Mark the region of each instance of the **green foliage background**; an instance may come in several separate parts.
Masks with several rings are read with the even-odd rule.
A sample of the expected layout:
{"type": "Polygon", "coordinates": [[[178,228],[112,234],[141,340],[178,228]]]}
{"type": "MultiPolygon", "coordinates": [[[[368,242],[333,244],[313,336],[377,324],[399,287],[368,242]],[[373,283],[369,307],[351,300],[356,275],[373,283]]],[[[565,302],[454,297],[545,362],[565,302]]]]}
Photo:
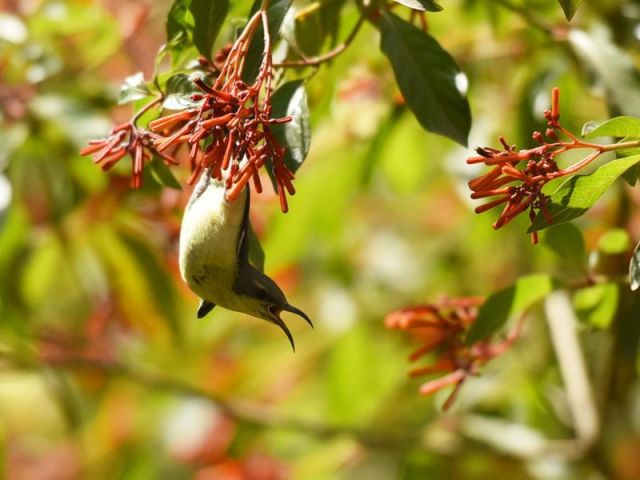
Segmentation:
{"type": "MultiPolygon", "coordinates": [[[[100,137],[131,114],[131,105],[115,107],[122,79],[139,71],[152,78],[157,50],[162,46],[169,2],[6,1],[0,16],[0,448],[0,462],[7,478],[237,479],[534,479],[640,478],[640,426],[637,369],[640,301],[625,282],[631,243],[639,239],[638,192],[618,181],[576,227],[552,227],[540,247],[531,247],[522,219],[495,233],[489,214],[474,216],[465,183],[478,173],[463,162],[472,152],[444,137],[426,132],[399,98],[393,70],[378,46],[379,32],[366,24],[345,53],[318,69],[307,83],[313,134],[309,156],[298,173],[289,213],[283,216],[272,193],[253,199],[252,221],[266,253],[266,271],[282,285],[292,303],[306,311],[316,323],[315,331],[290,319],[298,350],[294,356],[281,332],[253,318],[218,309],[202,321],[195,318],[197,300],[181,282],[176,265],[180,215],[190,192],[164,187],[148,172],[143,190],[131,191],[125,166],[106,175],[77,153],[88,139],[100,137]],[[602,426],[592,443],[570,455],[560,445],[577,436],[542,308],[533,312],[516,346],[466,383],[454,408],[444,415],[438,408],[448,392],[420,398],[417,380],[406,379],[407,355],[415,346],[409,337],[384,329],[383,318],[392,309],[433,301],[441,296],[488,295],[531,273],[550,274],[576,287],[573,299],[580,321],[580,337],[602,426]],[[605,277],[598,285],[580,288],[586,271],[605,277]]],[[[542,127],[552,85],[561,86],[563,123],[577,133],[586,121],[602,121],[614,115],[640,116],[639,42],[640,10],[635,2],[584,0],[571,24],[563,17],[574,2],[449,0],[441,12],[427,14],[429,32],[456,60],[467,76],[473,121],[469,145],[495,145],[498,134],[521,146],[531,146],[530,132],[542,127]]],[[[339,42],[357,21],[359,11],[349,1],[323,0],[310,11],[308,2],[293,2],[297,16],[284,20],[302,52],[311,57],[339,42]]],[[[252,2],[233,0],[213,50],[225,44],[243,23],[252,2]]],[[[179,35],[174,40],[185,59],[198,55],[192,44],[179,35]]],[[[211,47],[196,30],[192,36],[201,51],[211,47]]],[[[189,174],[185,165],[174,172],[182,184],[189,174]]],[[[393,13],[408,19],[409,10],[398,4],[393,13]]],[[[193,2],[192,8],[207,8],[206,2],[193,2]]]]}

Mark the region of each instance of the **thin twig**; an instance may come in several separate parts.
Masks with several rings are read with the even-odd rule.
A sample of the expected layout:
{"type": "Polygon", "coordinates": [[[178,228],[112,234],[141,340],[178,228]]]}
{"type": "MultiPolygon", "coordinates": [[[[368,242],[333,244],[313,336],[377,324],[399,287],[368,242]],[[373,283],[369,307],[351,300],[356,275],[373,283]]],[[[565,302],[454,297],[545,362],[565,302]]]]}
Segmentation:
{"type": "Polygon", "coordinates": [[[131,119],[131,125],[136,126],[137,122],[140,118],[143,115],[149,110],[155,106],[163,102],[164,98],[164,94],[160,94],[160,95],[140,109],[131,119]]]}
{"type": "Polygon", "coordinates": [[[291,68],[313,66],[317,66],[339,55],[348,48],[358,33],[365,19],[364,15],[361,15],[352,30],[343,42],[327,53],[318,56],[296,61],[285,61],[274,65],[274,67],[291,68]]]}
{"type": "Polygon", "coordinates": [[[515,4],[508,0],[493,0],[498,4],[512,11],[522,17],[526,22],[542,31],[548,35],[553,36],[553,28],[544,21],[537,15],[527,8],[523,6],[515,4]]]}

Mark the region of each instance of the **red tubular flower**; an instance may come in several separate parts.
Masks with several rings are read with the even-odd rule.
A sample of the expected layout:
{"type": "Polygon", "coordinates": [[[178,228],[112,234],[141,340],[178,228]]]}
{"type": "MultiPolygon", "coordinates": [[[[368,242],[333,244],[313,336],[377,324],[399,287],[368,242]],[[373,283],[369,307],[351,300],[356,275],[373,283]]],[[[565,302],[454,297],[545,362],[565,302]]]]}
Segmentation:
{"type": "MultiPolygon", "coordinates": [[[[478,156],[467,158],[467,164],[483,163],[492,169],[469,182],[472,199],[492,198],[490,201],[476,208],[475,213],[482,213],[500,205],[504,205],[498,220],[493,225],[494,229],[500,228],[525,211],[529,212],[532,223],[540,211],[547,223],[552,223],[553,219],[548,208],[549,198],[541,190],[551,180],[574,173],[588,164],[603,152],[599,145],[581,141],[559,123],[559,89],[555,87],[552,91],[552,108],[544,112],[548,127],[544,135],[537,131],[532,134],[532,139],[540,145],[530,149],[518,151],[515,145],[509,145],[504,138],[500,137],[503,150],[486,147],[477,147],[478,156]],[[554,157],[568,150],[580,148],[596,149],[593,153],[575,164],[565,169],[560,169],[554,157]],[[566,136],[570,140],[559,140],[559,134],[566,136]]],[[[539,240],[535,231],[531,236],[534,244],[539,240]]]]}
{"type": "Polygon", "coordinates": [[[172,145],[188,144],[193,171],[188,183],[193,185],[204,169],[209,168],[213,176],[226,182],[226,199],[234,201],[252,178],[258,192],[262,189],[258,172],[267,163],[275,179],[275,189],[279,196],[282,212],[288,211],[286,194],[293,195],[295,191],[292,182],[294,176],[284,162],[285,151],[272,134],[271,125],[290,122],[291,117],[271,118],[272,66],[269,38],[265,13],[260,10],[248,23],[244,31],[231,47],[226,47],[226,58],[219,68],[219,74],[211,85],[200,76],[192,80],[201,93],[192,96],[193,100],[201,102],[198,108],[193,108],[161,118],[150,123],[151,130],[163,136],[155,141],[155,146],[160,152],[172,145]],[[265,46],[262,63],[254,83],[248,86],[242,79],[247,50],[260,22],[265,33],[265,46]]]}
{"type": "Polygon", "coordinates": [[[137,127],[131,122],[122,124],[113,128],[110,136],[104,139],[89,141],[89,145],[80,151],[81,156],[92,155],[94,163],[101,166],[104,171],[111,169],[121,158],[128,154],[132,160],[132,188],[140,188],[142,184],[144,163],[150,161],[154,154],[164,159],[167,163],[176,164],[177,162],[170,156],[156,150],[152,143],[156,135],[137,127]]]}
{"type": "Polygon", "coordinates": [[[409,355],[409,360],[413,362],[432,352],[438,353],[437,360],[433,364],[414,368],[409,371],[409,377],[416,377],[430,375],[439,375],[438,377],[423,384],[419,390],[422,395],[429,395],[448,386],[455,387],[443,405],[442,409],[447,410],[453,403],[461,386],[468,377],[477,374],[480,366],[507,350],[519,335],[522,319],[502,342],[492,343],[488,340],[481,340],[469,346],[465,344],[465,338],[469,328],[477,318],[478,308],[484,300],[478,297],[465,297],[454,299],[445,298],[435,303],[405,308],[389,313],[385,320],[385,325],[389,328],[408,331],[423,344],[409,355]]]}

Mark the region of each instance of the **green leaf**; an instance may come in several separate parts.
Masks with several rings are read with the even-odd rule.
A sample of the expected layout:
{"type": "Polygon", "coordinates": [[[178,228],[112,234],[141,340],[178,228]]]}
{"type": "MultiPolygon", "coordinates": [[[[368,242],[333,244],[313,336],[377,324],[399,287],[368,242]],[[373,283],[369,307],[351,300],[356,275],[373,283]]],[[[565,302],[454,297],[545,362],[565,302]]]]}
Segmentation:
{"type": "Polygon", "coordinates": [[[433,0],[394,0],[395,2],[405,6],[414,10],[423,11],[438,12],[443,10],[443,7],[437,3],[433,0]]]}
{"type": "MultiPolygon", "coordinates": [[[[617,158],[630,157],[628,156],[640,155],[640,146],[636,147],[629,147],[620,149],[615,151],[617,158]]],[[[633,141],[634,139],[627,137],[621,139],[618,143],[625,143],[629,141],[633,141]]]]}
{"type": "Polygon", "coordinates": [[[640,287],[640,242],[635,248],[630,262],[629,269],[629,278],[631,290],[634,291],[638,290],[640,287]]]}
{"type": "Polygon", "coordinates": [[[640,74],[637,69],[634,59],[626,52],[615,45],[612,41],[610,32],[600,29],[590,33],[577,29],[572,29],[568,36],[569,43],[583,64],[593,72],[606,91],[608,101],[615,105],[621,114],[635,116],[640,112],[640,74]]]}
{"type": "Polygon", "coordinates": [[[174,1],[169,11],[166,24],[167,43],[172,47],[185,46],[186,42],[188,42],[189,34],[193,26],[187,14],[191,1],[192,0],[174,0],[174,1]]]}
{"type": "Polygon", "coordinates": [[[608,255],[613,255],[622,254],[628,251],[632,245],[628,234],[625,230],[618,228],[607,231],[599,240],[598,245],[598,250],[608,255]]]}
{"type": "Polygon", "coordinates": [[[388,11],[383,11],[380,22],[381,38],[381,48],[390,61],[399,87],[408,105],[422,126],[427,130],[444,135],[466,146],[471,122],[470,109],[466,98],[457,86],[456,81],[465,78],[453,58],[439,44],[434,38],[388,11]]]}
{"type": "Polygon", "coordinates": [[[150,163],[151,170],[155,178],[161,185],[178,190],[182,190],[182,187],[171,171],[162,159],[154,155],[154,156],[150,163]]]}
{"type": "Polygon", "coordinates": [[[193,107],[200,104],[200,102],[194,102],[191,98],[192,94],[200,92],[199,90],[192,81],[189,74],[179,73],[172,76],[167,80],[166,87],[166,97],[163,103],[163,108],[171,110],[181,110],[193,107]]]}
{"type": "Polygon", "coordinates": [[[118,100],[118,105],[126,104],[147,97],[152,93],[147,86],[142,72],[138,72],[128,77],[127,77],[121,87],[118,100]]]}
{"type": "Polygon", "coordinates": [[[595,327],[605,329],[609,327],[617,311],[619,296],[618,286],[615,283],[609,282],[580,289],[575,294],[573,300],[575,310],[579,318],[589,324],[595,327]]]}
{"type": "Polygon", "coordinates": [[[214,42],[227,15],[229,10],[229,0],[191,0],[189,10],[193,16],[195,23],[192,36],[194,44],[200,53],[207,58],[211,58],[211,54],[214,42]]]}
{"type": "MultiPolygon", "coordinates": [[[[245,59],[245,64],[242,77],[243,81],[248,84],[252,84],[256,78],[263,58],[264,48],[264,30],[261,23],[255,33],[248,50],[245,59]]],[[[286,14],[293,0],[271,0],[267,12],[267,21],[269,33],[272,45],[275,43],[286,14]]],[[[263,0],[255,0],[253,4],[249,18],[250,18],[257,12],[263,0]]]]}
{"type": "Polygon", "coordinates": [[[640,118],[638,118],[627,116],[619,116],[600,123],[594,122],[589,122],[584,125],[582,131],[582,136],[585,138],[590,138],[606,136],[617,137],[623,137],[640,138],[640,118]]]}
{"type": "MultiPolygon", "coordinates": [[[[579,217],[589,210],[614,182],[619,177],[626,171],[640,161],[640,155],[613,160],[601,166],[591,174],[574,176],[560,185],[556,191],[551,194],[547,208],[553,220],[553,225],[564,223],[579,217]]],[[[529,233],[550,227],[543,215],[539,212],[528,231],[529,233]]]]}
{"type": "Polygon", "coordinates": [[[541,242],[557,255],[561,261],[575,265],[582,265],[586,260],[586,251],[584,239],[581,230],[571,223],[567,223],[559,225],[554,225],[548,229],[541,242]]]}
{"type": "Polygon", "coordinates": [[[283,84],[272,96],[272,117],[277,118],[291,116],[292,120],[286,123],[273,125],[272,131],[281,145],[286,146],[285,163],[292,172],[296,171],[304,161],[308,153],[311,139],[310,116],[305,88],[302,79],[283,84]]]}
{"type": "Polygon", "coordinates": [[[494,333],[505,324],[510,317],[523,313],[537,302],[542,299],[555,288],[556,283],[549,275],[537,274],[519,278],[514,285],[490,295],[479,310],[477,319],[472,325],[466,337],[467,346],[488,337],[494,333]]]}
{"type": "Polygon", "coordinates": [[[571,21],[575,13],[581,2],[581,0],[557,0],[563,10],[565,17],[568,21],[571,21]]]}

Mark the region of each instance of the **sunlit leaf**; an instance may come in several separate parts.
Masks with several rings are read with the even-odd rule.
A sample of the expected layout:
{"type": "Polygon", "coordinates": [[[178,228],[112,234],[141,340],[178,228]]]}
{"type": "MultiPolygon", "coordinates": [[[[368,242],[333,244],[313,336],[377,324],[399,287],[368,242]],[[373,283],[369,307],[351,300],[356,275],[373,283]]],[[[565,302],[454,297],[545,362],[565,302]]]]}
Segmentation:
{"type": "Polygon", "coordinates": [[[163,108],[171,110],[181,110],[194,107],[200,103],[198,102],[194,102],[191,98],[192,94],[199,92],[199,91],[192,81],[190,75],[179,73],[172,76],[167,80],[166,87],[166,96],[163,104],[163,108]]]}
{"type": "Polygon", "coordinates": [[[167,42],[170,48],[184,45],[188,40],[190,30],[193,26],[190,21],[187,15],[191,1],[192,0],[174,0],[167,17],[166,28],[167,42]]]}
{"type": "Polygon", "coordinates": [[[147,86],[142,72],[139,72],[126,78],[121,87],[118,100],[118,104],[126,104],[146,97],[152,94],[147,86]]]}
{"type": "Polygon", "coordinates": [[[586,138],[603,137],[601,136],[621,137],[640,138],[640,118],[638,118],[627,116],[619,116],[600,123],[594,122],[589,122],[584,125],[582,131],[582,136],[586,138]]]}
{"type": "Polygon", "coordinates": [[[551,276],[540,274],[520,277],[514,285],[490,295],[479,310],[477,318],[468,332],[466,339],[467,344],[472,344],[477,341],[488,337],[493,334],[505,324],[511,316],[522,314],[554,289],[556,284],[551,276]]]}
{"type": "Polygon", "coordinates": [[[189,10],[193,16],[195,22],[192,35],[194,43],[200,53],[207,58],[210,58],[214,42],[227,15],[229,10],[229,0],[191,0],[189,10]]]}
{"type": "Polygon", "coordinates": [[[444,135],[466,146],[471,122],[470,110],[466,97],[459,87],[460,80],[465,78],[451,55],[443,49],[433,37],[388,11],[383,11],[380,21],[381,39],[381,48],[391,63],[400,89],[408,105],[422,126],[430,131],[444,135]]]}
{"type": "Polygon", "coordinates": [[[576,292],[573,299],[574,305],[576,312],[581,319],[590,325],[599,328],[605,329],[609,327],[617,311],[619,296],[618,286],[615,283],[610,282],[582,288],[576,292]]]}
{"type": "MultiPolygon", "coordinates": [[[[560,185],[556,191],[551,194],[547,208],[553,220],[553,225],[564,223],[579,217],[589,210],[614,182],[619,177],[631,167],[640,162],[640,155],[614,160],[600,167],[590,175],[578,175],[571,178],[560,185]]],[[[528,231],[531,232],[544,229],[550,226],[543,215],[539,212],[528,231]]]]}

